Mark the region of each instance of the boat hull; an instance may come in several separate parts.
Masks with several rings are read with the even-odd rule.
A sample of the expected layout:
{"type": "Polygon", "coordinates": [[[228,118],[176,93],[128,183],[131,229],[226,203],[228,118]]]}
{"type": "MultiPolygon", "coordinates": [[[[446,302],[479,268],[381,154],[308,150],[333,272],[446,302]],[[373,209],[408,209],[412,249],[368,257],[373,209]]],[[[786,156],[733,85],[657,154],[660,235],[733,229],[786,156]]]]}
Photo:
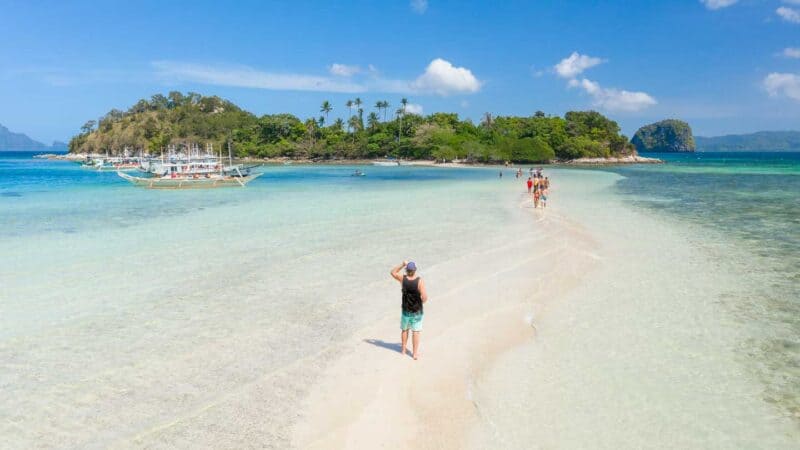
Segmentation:
{"type": "Polygon", "coordinates": [[[122,172],[118,172],[119,176],[136,186],[151,189],[171,189],[175,190],[180,189],[208,189],[228,187],[243,187],[251,181],[261,175],[260,173],[239,177],[232,177],[232,176],[208,178],[201,177],[197,178],[168,178],[140,177],[132,176],[122,172]]]}

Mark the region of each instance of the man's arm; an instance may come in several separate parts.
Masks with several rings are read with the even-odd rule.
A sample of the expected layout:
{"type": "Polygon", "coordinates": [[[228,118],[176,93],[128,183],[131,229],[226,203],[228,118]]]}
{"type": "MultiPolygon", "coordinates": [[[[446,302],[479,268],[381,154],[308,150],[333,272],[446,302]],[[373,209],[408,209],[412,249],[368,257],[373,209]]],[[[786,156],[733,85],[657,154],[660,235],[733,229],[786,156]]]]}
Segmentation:
{"type": "Polygon", "coordinates": [[[418,286],[420,293],[422,302],[425,303],[428,299],[427,293],[425,285],[424,280],[420,278],[420,280],[418,286]]]}
{"type": "Polygon", "coordinates": [[[407,263],[407,261],[403,261],[400,265],[396,266],[392,269],[390,273],[393,278],[400,282],[402,282],[403,279],[401,274],[400,273],[402,269],[406,267],[407,263]]]}

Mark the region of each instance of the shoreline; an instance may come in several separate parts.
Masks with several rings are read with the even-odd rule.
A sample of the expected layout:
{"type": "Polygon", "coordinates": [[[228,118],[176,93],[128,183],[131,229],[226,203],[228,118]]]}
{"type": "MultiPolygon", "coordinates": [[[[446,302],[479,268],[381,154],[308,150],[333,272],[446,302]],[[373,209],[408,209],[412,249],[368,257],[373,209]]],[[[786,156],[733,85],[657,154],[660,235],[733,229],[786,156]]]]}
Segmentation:
{"type": "MultiPolygon", "coordinates": [[[[458,161],[442,162],[431,160],[398,160],[400,166],[450,167],[459,168],[504,168],[511,169],[526,166],[545,166],[549,167],[568,166],[602,166],[640,164],[664,164],[665,160],[635,155],[600,158],[578,158],[573,160],[532,163],[511,163],[507,166],[501,163],[487,163],[458,161]]],[[[277,158],[261,158],[246,157],[242,158],[233,158],[236,163],[250,164],[255,163],[262,165],[371,165],[380,160],[368,159],[331,159],[325,160],[281,157],[277,158]]],[[[107,155],[93,154],[77,154],[69,153],[63,154],[45,153],[32,156],[37,159],[60,160],[77,162],[90,158],[101,158],[107,155]]]]}

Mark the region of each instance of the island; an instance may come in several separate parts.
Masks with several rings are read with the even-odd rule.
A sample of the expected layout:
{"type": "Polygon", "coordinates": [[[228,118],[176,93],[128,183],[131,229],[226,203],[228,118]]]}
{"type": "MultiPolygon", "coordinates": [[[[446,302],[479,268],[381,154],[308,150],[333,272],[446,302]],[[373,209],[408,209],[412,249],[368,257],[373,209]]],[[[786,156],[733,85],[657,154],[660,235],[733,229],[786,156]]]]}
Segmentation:
{"type": "Polygon", "coordinates": [[[641,127],[636,132],[631,140],[631,144],[635,146],[637,152],[694,152],[696,147],[691,128],[688,123],[680,120],[672,119],[667,119],[641,127]]]}
{"type": "Polygon", "coordinates": [[[23,133],[13,132],[3,125],[0,125],[0,151],[51,151],[58,152],[67,150],[67,144],[56,141],[49,146],[41,142],[35,140],[23,133]]]}
{"type": "Polygon", "coordinates": [[[800,152],[800,131],[760,131],[748,134],[730,135],[711,137],[696,137],[698,151],[715,152],[800,152]]]}
{"type": "Polygon", "coordinates": [[[79,133],[70,140],[69,149],[72,154],[158,154],[172,147],[186,147],[196,143],[203,147],[209,144],[216,150],[230,148],[235,157],[266,160],[280,158],[318,161],[375,159],[388,156],[410,160],[457,161],[476,163],[532,163],[591,159],[593,164],[607,158],[614,163],[636,162],[636,149],[621,132],[616,122],[595,111],[571,111],[560,117],[538,111],[529,117],[484,115],[478,124],[455,113],[439,112],[423,116],[412,111],[406,98],[399,99],[395,108],[386,100],[377,100],[369,107],[360,97],[337,106],[326,100],[305,120],[288,113],[257,116],[220,97],[172,91],[167,95],[157,94],[142,100],[125,110],[114,109],[99,119],[86,122],[79,133]],[[331,113],[337,109],[346,117],[330,120],[331,113]]]}

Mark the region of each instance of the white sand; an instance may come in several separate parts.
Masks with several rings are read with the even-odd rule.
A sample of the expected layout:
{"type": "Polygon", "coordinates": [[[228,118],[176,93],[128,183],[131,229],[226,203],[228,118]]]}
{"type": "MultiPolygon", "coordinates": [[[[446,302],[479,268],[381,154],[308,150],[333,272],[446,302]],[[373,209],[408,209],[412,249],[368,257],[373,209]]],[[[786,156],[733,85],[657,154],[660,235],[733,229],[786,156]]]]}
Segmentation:
{"type": "Polygon", "coordinates": [[[715,299],[720,285],[734,278],[701,267],[711,261],[677,229],[630,211],[608,194],[614,175],[563,171],[557,179],[563,184],[551,194],[551,209],[544,211],[527,210],[533,232],[530,238],[511,239],[508,246],[447,264],[425,275],[432,297],[426,308],[421,361],[399,355],[398,316],[361,330],[341,345],[344,355],[324,371],[308,396],[293,435],[293,445],[302,448],[791,448],[799,442],[796,426],[762,400],[760,385],[737,363],[737,325],[724,316],[715,299]],[[389,345],[369,345],[368,339],[381,340],[389,345]]]}

